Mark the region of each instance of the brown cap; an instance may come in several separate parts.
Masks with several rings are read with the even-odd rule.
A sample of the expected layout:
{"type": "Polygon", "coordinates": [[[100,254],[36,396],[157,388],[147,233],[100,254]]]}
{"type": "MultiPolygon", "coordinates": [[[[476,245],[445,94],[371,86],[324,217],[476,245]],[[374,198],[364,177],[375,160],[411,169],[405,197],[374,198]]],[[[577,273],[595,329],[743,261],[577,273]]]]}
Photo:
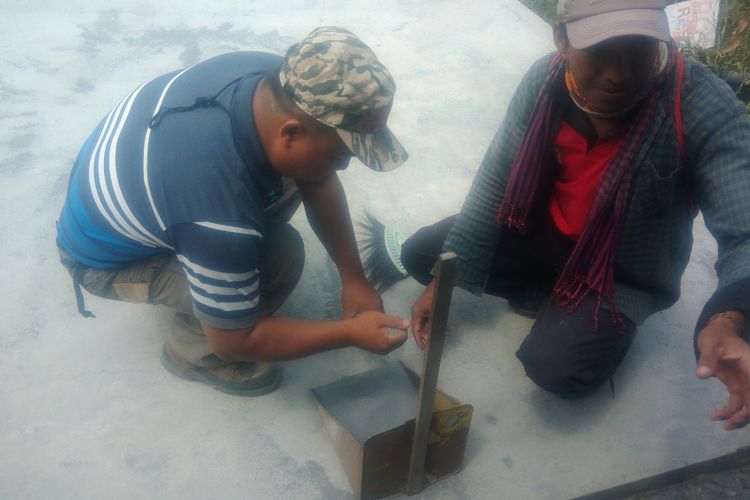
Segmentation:
{"type": "Polygon", "coordinates": [[[566,25],[568,38],[572,47],[578,49],[583,49],[613,37],[632,35],[648,36],[666,42],[672,39],[665,10],[666,4],[665,0],[558,0],[558,21],[566,25]]]}

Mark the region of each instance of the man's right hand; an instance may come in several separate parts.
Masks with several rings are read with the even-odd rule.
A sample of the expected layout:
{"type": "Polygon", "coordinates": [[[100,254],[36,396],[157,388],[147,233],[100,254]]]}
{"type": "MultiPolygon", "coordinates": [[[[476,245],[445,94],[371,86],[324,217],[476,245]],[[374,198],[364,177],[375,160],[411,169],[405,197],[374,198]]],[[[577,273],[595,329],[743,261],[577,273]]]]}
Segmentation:
{"type": "Polygon", "coordinates": [[[351,335],[352,343],[361,348],[377,354],[386,354],[397,348],[404,343],[407,338],[408,320],[400,317],[387,315],[378,311],[366,311],[348,320],[352,326],[351,335]]]}
{"type": "Polygon", "coordinates": [[[413,305],[411,310],[412,318],[412,331],[414,339],[420,349],[424,349],[426,345],[430,329],[430,316],[436,282],[434,278],[427,286],[422,294],[413,305]]]}
{"type": "Polygon", "coordinates": [[[724,421],[724,429],[729,430],[739,429],[750,423],[750,347],[741,336],[746,327],[746,320],[743,314],[738,311],[725,311],[714,316],[699,333],[698,344],[700,354],[696,375],[703,380],[715,375],[725,386],[729,395],[729,403],[722,408],[713,412],[711,416],[712,420],[724,421]]]}

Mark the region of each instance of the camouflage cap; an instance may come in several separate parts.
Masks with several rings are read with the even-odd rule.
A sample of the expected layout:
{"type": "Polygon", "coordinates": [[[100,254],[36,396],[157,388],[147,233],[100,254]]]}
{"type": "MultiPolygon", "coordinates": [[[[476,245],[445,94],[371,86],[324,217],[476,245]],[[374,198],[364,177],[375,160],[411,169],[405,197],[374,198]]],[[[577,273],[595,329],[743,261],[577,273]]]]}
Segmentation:
{"type": "Polygon", "coordinates": [[[387,171],[400,166],[409,156],[385,124],[391,108],[396,87],[393,78],[368,46],[352,33],[340,27],[319,27],[298,43],[288,49],[285,61],[279,73],[280,84],[300,108],[315,119],[334,128],[351,152],[372,170],[387,171]]]}

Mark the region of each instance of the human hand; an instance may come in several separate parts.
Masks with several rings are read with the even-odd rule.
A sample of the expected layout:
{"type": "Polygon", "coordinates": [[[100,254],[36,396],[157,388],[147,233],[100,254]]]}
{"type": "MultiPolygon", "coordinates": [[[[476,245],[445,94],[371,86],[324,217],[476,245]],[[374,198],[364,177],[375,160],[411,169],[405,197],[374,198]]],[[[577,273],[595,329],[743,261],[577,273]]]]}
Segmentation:
{"type": "Polygon", "coordinates": [[[348,320],[352,325],[351,332],[352,343],[361,348],[377,354],[386,354],[397,348],[405,342],[409,325],[409,320],[400,317],[387,315],[378,311],[365,311],[348,320]],[[400,330],[395,332],[391,329],[400,330]]]}
{"type": "Polygon", "coordinates": [[[703,379],[715,376],[725,385],[729,394],[729,403],[711,414],[711,420],[724,421],[724,429],[731,430],[742,428],[750,422],[750,347],[740,336],[745,326],[744,316],[736,311],[728,311],[715,315],[698,335],[698,346],[700,355],[696,372],[697,377],[703,379]]]}
{"type": "Polygon", "coordinates": [[[436,281],[434,278],[427,286],[424,291],[411,308],[412,322],[412,333],[415,341],[420,349],[424,349],[426,344],[430,329],[430,317],[436,281]]]}
{"type": "Polygon", "coordinates": [[[366,311],[384,311],[381,296],[366,279],[362,278],[349,281],[342,284],[342,291],[341,295],[342,307],[342,318],[345,319],[353,317],[366,311]]]}

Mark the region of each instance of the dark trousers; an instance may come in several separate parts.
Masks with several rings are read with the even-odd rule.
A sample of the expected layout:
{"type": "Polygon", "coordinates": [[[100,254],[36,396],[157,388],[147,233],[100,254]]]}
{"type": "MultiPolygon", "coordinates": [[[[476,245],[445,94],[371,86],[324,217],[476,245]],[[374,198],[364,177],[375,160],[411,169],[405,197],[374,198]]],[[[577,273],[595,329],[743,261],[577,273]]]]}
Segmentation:
{"type": "MultiPolygon", "coordinates": [[[[573,313],[549,299],[553,287],[563,268],[573,246],[573,241],[560,234],[549,221],[524,235],[516,231],[503,231],[496,249],[490,274],[484,291],[489,294],[505,298],[512,302],[524,302],[540,296],[545,297],[532,328],[516,353],[528,377],[541,388],[564,397],[573,398],[586,396],[613,374],[624,358],[635,336],[635,323],[624,317],[625,331],[618,332],[608,311],[603,309],[599,312],[599,330],[593,328],[597,297],[590,293],[573,313]]],[[[456,216],[452,216],[419,230],[403,244],[401,259],[409,274],[425,286],[432,278],[430,272],[456,216]]]]}

